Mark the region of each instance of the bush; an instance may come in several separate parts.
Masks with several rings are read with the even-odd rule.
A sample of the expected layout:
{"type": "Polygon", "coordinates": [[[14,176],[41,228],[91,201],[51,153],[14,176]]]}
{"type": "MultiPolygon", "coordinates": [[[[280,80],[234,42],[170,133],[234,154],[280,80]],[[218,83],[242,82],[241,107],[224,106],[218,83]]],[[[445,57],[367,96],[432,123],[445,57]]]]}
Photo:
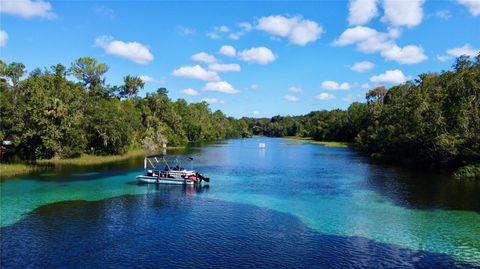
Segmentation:
{"type": "Polygon", "coordinates": [[[458,179],[473,179],[480,180],[480,165],[467,165],[460,168],[454,173],[454,177],[458,179]]]}

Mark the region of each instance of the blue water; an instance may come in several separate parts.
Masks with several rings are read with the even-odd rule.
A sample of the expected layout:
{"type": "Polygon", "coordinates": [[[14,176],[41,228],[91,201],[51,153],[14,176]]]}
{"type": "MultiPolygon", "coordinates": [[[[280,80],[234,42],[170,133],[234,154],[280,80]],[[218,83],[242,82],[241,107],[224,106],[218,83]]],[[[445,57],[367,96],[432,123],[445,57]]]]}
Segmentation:
{"type": "Polygon", "coordinates": [[[115,165],[90,168],[86,171],[65,167],[42,174],[6,180],[1,183],[1,227],[2,268],[99,267],[131,268],[142,267],[310,267],[333,268],[358,267],[419,267],[442,268],[480,266],[480,185],[476,182],[461,182],[453,180],[443,174],[375,164],[354,150],[265,138],[234,140],[191,148],[190,153],[196,158],[196,168],[212,178],[211,186],[202,188],[137,185],[134,176],[141,172],[142,161],[137,159],[115,165]],[[259,142],[267,143],[266,150],[258,149],[259,142]]]}

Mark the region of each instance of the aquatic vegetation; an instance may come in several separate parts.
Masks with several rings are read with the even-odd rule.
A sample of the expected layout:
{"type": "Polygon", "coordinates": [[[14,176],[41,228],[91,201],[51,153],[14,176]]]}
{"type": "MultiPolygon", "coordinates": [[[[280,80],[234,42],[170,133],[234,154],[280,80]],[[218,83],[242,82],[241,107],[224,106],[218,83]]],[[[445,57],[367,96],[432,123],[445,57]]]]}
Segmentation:
{"type": "MultiPolygon", "coordinates": [[[[327,147],[341,147],[343,148],[348,147],[353,145],[353,143],[344,142],[334,141],[317,141],[312,138],[308,137],[288,136],[287,137],[283,137],[280,139],[287,140],[294,140],[292,141],[298,140],[305,141],[312,144],[316,144],[323,145],[327,147]]],[[[296,142],[292,142],[292,143],[294,146],[296,142]]]]}
{"type": "Polygon", "coordinates": [[[147,152],[146,150],[133,150],[127,152],[123,154],[115,155],[103,155],[83,154],[77,158],[60,159],[38,160],[36,164],[43,165],[76,165],[80,166],[85,165],[97,165],[109,163],[116,162],[132,158],[133,157],[144,156],[147,152]]]}
{"type": "Polygon", "coordinates": [[[20,163],[10,164],[0,163],[0,178],[3,178],[17,176],[31,173],[42,169],[43,168],[37,165],[20,163]]]}

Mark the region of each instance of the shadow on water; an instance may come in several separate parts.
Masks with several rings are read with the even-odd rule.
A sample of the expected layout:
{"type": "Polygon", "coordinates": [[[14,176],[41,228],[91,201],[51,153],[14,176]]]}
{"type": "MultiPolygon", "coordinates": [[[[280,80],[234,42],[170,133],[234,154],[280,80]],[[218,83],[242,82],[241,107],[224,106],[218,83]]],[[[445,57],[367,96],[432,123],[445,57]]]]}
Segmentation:
{"type": "Polygon", "coordinates": [[[431,169],[425,169],[383,164],[374,164],[370,163],[370,167],[366,176],[366,187],[376,191],[397,205],[408,208],[423,209],[437,209],[466,210],[480,212],[480,200],[477,195],[480,193],[480,181],[470,180],[465,181],[454,179],[448,172],[431,169]]]}
{"type": "Polygon", "coordinates": [[[315,268],[448,268],[459,267],[470,268],[474,266],[457,262],[448,255],[421,251],[413,251],[392,245],[379,243],[360,237],[345,237],[320,234],[308,228],[300,221],[291,215],[253,206],[205,199],[196,196],[197,192],[205,189],[144,186],[155,188],[155,192],[142,195],[129,195],[94,202],[78,201],[61,202],[43,206],[30,213],[27,217],[15,224],[1,229],[2,268],[95,268],[104,267],[127,268],[181,267],[208,268],[252,268],[292,267],[315,268]]]}

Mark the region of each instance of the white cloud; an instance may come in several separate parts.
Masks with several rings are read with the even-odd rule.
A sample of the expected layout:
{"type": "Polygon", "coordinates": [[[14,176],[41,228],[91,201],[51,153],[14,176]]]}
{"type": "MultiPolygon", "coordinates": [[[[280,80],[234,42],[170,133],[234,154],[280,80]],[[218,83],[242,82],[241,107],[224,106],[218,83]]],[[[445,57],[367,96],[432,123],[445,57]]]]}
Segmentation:
{"type": "Polygon", "coordinates": [[[219,51],[221,55],[222,54],[226,56],[233,57],[237,56],[236,55],[236,50],[233,46],[227,45],[225,45],[221,47],[219,51]]]}
{"type": "Polygon", "coordinates": [[[414,45],[409,45],[402,48],[395,44],[394,39],[399,37],[400,31],[395,28],[390,29],[388,33],[379,32],[371,28],[363,26],[358,26],[348,29],[343,32],[338,39],[334,40],[333,45],[338,46],[342,46],[356,44],[357,50],[367,53],[381,52],[379,53],[388,60],[393,60],[401,64],[415,64],[423,61],[427,59],[422,48],[414,45]]]}
{"type": "Polygon", "coordinates": [[[406,26],[410,27],[415,26],[420,24],[423,18],[423,13],[422,6],[425,1],[423,0],[407,0],[409,1],[401,0],[383,0],[384,12],[384,17],[382,17],[382,20],[391,24],[395,26],[406,26]]]}
{"type": "Polygon", "coordinates": [[[233,40],[239,40],[240,38],[245,33],[243,32],[237,32],[233,33],[231,33],[228,35],[228,39],[229,38],[233,40]]]}
{"type": "Polygon", "coordinates": [[[146,46],[140,43],[136,42],[126,42],[115,40],[110,36],[101,36],[95,40],[95,45],[104,49],[107,54],[118,56],[132,61],[139,64],[146,64],[154,60],[154,56],[146,46]]]}
{"type": "Polygon", "coordinates": [[[215,32],[208,32],[206,35],[210,38],[214,40],[220,39],[221,37],[220,35],[215,32]]]}
{"type": "Polygon", "coordinates": [[[184,77],[194,79],[198,79],[206,81],[216,81],[220,80],[220,78],[217,73],[218,72],[205,70],[205,69],[198,65],[194,65],[196,66],[183,66],[179,68],[174,70],[172,73],[173,76],[184,77]]]}
{"type": "Polygon", "coordinates": [[[291,95],[286,95],[282,98],[285,100],[291,102],[296,102],[300,99],[298,97],[291,95]]]}
{"type": "Polygon", "coordinates": [[[258,85],[256,84],[252,84],[248,87],[253,90],[258,89],[258,85]]]}
{"type": "Polygon", "coordinates": [[[460,56],[464,55],[468,56],[473,57],[477,56],[480,52],[480,49],[476,49],[471,46],[471,45],[467,43],[461,47],[448,49],[446,52],[448,54],[446,55],[437,56],[437,59],[442,62],[447,61],[460,56]]]}
{"type": "Polygon", "coordinates": [[[350,0],[349,5],[349,16],[348,20],[350,25],[362,25],[367,23],[378,14],[377,9],[377,0],[350,0]]]}
{"type": "Polygon", "coordinates": [[[217,60],[214,56],[204,52],[200,52],[191,56],[191,59],[195,61],[203,62],[209,64],[217,62],[217,60]]]}
{"type": "Polygon", "coordinates": [[[451,15],[449,10],[439,10],[435,12],[435,16],[444,20],[448,20],[453,16],[451,15]]]}
{"type": "Polygon", "coordinates": [[[443,62],[453,59],[453,57],[448,55],[441,55],[437,56],[437,59],[441,62],[443,62]]]}
{"type": "Polygon", "coordinates": [[[255,27],[259,30],[265,31],[271,34],[283,37],[287,37],[291,31],[293,27],[298,21],[301,18],[297,17],[293,17],[289,18],[279,15],[276,16],[262,17],[258,20],[258,25],[255,27]]]}
{"type": "Polygon", "coordinates": [[[190,36],[195,35],[196,31],[196,29],[191,27],[181,26],[177,26],[177,33],[182,36],[190,36]]]}
{"type": "Polygon", "coordinates": [[[260,112],[258,111],[254,111],[251,113],[255,116],[261,115],[260,114],[260,112]]]}
{"type": "Polygon", "coordinates": [[[371,82],[376,83],[400,84],[407,81],[407,77],[405,76],[401,70],[396,69],[394,70],[388,70],[383,73],[376,76],[372,76],[370,79],[371,82]]]}
{"type": "Polygon", "coordinates": [[[6,46],[8,39],[8,33],[6,31],[2,30],[0,30],[0,47],[2,47],[6,46]]]}
{"type": "Polygon", "coordinates": [[[198,91],[195,90],[191,88],[186,88],[188,89],[184,89],[180,91],[181,93],[192,96],[195,96],[199,95],[198,91]]]}
{"type": "Polygon", "coordinates": [[[381,52],[381,55],[385,57],[388,60],[393,60],[401,64],[414,64],[419,63],[427,59],[427,57],[424,53],[423,48],[411,45],[401,48],[396,45],[389,49],[381,52]]]}
{"type": "Polygon", "coordinates": [[[368,89],[372,88],[372,86],[368,83],[362,83],[360,87],[365,90],[368,89]]]}
{"type": "Polygon", "coordinates": [[[147,75],[141,75],[139,76],[142,81],[145,82],[152,82],[156,80],[152,77],[147,75]]]}
{"type": "Polygon", "coordinates": [[[323,81],[321,84],[321,88],[327,90],[349,90],[351,86],[350,84],[346,82],[342,83],[338,83],[334,81],[323,81]]]}
{"type": "Polygon", "coordinates": [[[226,64],[214,63],[209,65],[209,69],[214,71],[221,72],[227,72],[232,71],[236,72],[241,71],[241,68],[239,64],[226,64]]]}
{"type": "Polygon", "coordinates": [[[369,53],[378,52],[389,48],[395,45],[393,41],[392,41],[387,33],[378,32],[374,29],[368,27],[362,26],[355,26],[357,27],[350,28],[344,31],[340,36],[340,37],[333,42],[333,45],[342,46],[356,44],[358,50],[364,52],[369,53]]]}
{"type": "Polygon", "coordinates": [[[239,93],[240,91],[236,89],[229,83],[225,81],[219,81],[215,82],[209,82],[204,86],[204,90],[207,91],[213,91],[220,92],[224,93],[231,94],[239,93]]]}
{"type": "Polygon", "coordinates": [[[222,104],[226,103],[222,100],[215,98],[205,98],[200,101],[205,102],[211,104],[222,104]]]}
{"type": "Polygon", "coordinates": [[[242,22],[237,25],[245,31],[249,31],[253,29],[251,28],[253,28],[251,24],[247,22],[242,22]]]}
{"type": "Polygon", "coordinates": [[[469,11],[472,15],[476,16],[480,15],[480,1],[478,0],[457,0],[458,2],[459,3],[467,7],[469,11]]]}
{"type": "Polygon", "coordinates": [[[95,12],[101,16],[112,20],[115,19],[115,13],[113,9],[103,6],[99,6],[95,8],[95,12]]]}
{"type": "Polygon", "coordinates": [[[316,41],[324,31],[322,27],[315,22],[310,20],[303,19],[301,16],[287,17],[279,15],[274,16],[261,17],[258,22],[256,29],[267,32],[273,35],[283,37],[288,37],[289,41],[294,44],[302,46],[306,45],[307,43],[316,41]]]}
{"type": "Polygon", "coordinates": [[[256,48],[252,48],[238,52],[239,59],[246,62],[253,63],[263,64],[267,64],[276,60],[276,57],[271,50],[265,47],[254,47],[256,48]]]}
{"type": "Polygon", "coordinates": [[[212,29],[214,29],[212,32],[208,32],[206,35],[210,38],[214,40],[221,39],[223,34],[228,33],[230,30],[227,26],[223,25],[219,26],[216,26],[212,29]]]}
{"type": "Polygon", "coordinates": [[[52,12],[52,7],[50,3],[46,1],[40,0],[36,1],[26,0],[0,0],[0,13],[4,13],[19,16],[25,18],[41,17],[44,18],[51,19],[56,17],[56,14],[52,12]]]}
{"type": "Polygon", "coordinates": [[[326,93],[325,93],[321,93],[315,97],[316,99],[321,100],[332,100],[337,98],[332,94],[326,93]]]}
{"type": "Polygon", "coordinates": [[[464,55],[471,56],[469,57],[474,57],[478,55],[480,53],[480,49],[475,49],[468,43],[463,46],[462,47],[449,49],[447,50],[447,54],[457,57],[464,55]]]}
{"type": "Polygon", "coordinates": [[[370,70],[374,68],[375,66],[375,64],[371,62],[367,61],[360,61],[362,62],[357,62],[352,65],[350,69],[357,72],[365,72],[370,70]]]}
{"type": "Polygon", "coordinates": [[[293,92],[300,93],[298,92],[303,92],[303,89],[299,87],[290,87],[288,90],[288,91],[293,92]]]}
{"type": "Polygon", "coordinates": [[[234,33],[230,33],[228,37],[233,40],[239,40],[241,36],[243,33],[241,32],[238,32],[234,33]]]}
{"type": "Polygon", "coordinates": [[[219,26],[215,26],[214,29],[217,32],[229,32],[230,30],[227,26],[223,25],[219,26]]]}
{"type": "Polygon", "coordinates": [[[143,82],[148,83],[146,82],[151,83],[165,83],[165,79],[164,78],[158,79],[155,78],[148,75],[140,75],[139,77],[143,82]]]}

